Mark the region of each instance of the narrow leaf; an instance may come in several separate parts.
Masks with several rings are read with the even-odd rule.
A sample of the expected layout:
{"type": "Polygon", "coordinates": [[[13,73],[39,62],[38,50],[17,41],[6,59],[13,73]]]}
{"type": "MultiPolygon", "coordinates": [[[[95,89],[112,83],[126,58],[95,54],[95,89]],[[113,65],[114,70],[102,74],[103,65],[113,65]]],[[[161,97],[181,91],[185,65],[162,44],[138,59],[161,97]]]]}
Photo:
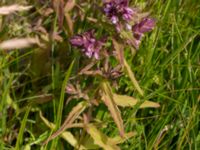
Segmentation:
{"type": "Polygon", "coordinates": [[[105,104],[108,108],[119,130],[121,136],[125,135],[124,134],[124,130],[123,121],[121,117],[120,111],[114,101],[114,98],[111,87],[110,87],[108,82],[103,82],[102,85],[103,91],[103,95],[102,100],[103,100],[105,104]]]}
{"type": "Polygon", "coordinates": [[[134,74],[131,69],[126,60],[124,58],[124,67],[126,71],[134,86],[139,93],[139,94],[143,96],[144,94],[143,90],[140,88],[139,84],[136,79],[134,74]]]}
{"type": "MultiPolygon", "coordinates": [[[[138,103],[139,101],[140,103],[140,101],[134,98],[129,96],[123,95],[114,94],[114,100],[117,105],[124,107],[132,107],[138,103]]],[[[146,101],[140,105],[140,108],[145,108],[149,107],[156,108],[161,106],[158,104],[158,103],[150,101],[146,101]]]]}
{"type": "Polygon", "coordinates": [[[58,22],[59,28],[62,28],[63,24],[64,16],[64,1],[62,0],[53,0],[53,7],[55,11],[58,18],[58,22]]]}
{"type": "Polygon", "coordinates": [[[16,146],[15,145],[15,150],[19,150],[23,141],[23,136],[26,125],[26,124],[28,117],[31,107],[28,107],[25,114],[23,119],[21,123],[21,125],[17,139],[16,146]]]}
{"type": "Polygon", "coordinates": [[[71,73],[72,69],[74,65],[74,61],[73,60],[69,67],[66,73],[64,81],[63,80],[61,91],[59,104],[58,109],[57,115],[58,117],[56,122],[57,126],[58,127],[59,127],[61,123],[62,117],[63,106],[65,93],[65,89],[71,73]]]}

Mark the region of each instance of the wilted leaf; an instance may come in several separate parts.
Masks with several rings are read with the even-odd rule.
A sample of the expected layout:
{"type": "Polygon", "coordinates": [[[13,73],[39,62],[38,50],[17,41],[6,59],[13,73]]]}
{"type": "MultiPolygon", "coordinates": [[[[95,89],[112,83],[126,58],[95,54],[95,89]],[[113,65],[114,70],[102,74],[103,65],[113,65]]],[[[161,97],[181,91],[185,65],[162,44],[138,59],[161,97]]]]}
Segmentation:
{"type": "Polygon", "coordinates": [[[38,39],[34,38],[14,38],[16,39],[12,39],[5,41],[4,40],[1,44],[0,42],[0,49],[6,50],[19,49],[31,47],[32,45],[37,44],[39,43],[38,39]]]}
{"type": "Polygon", "coordinates": [[[75,4],[75,0],[68,0],[65,5],[65,9],[64,7],[65,11],[66,12],[67,12],[71,11],[74,7],[76,3],[75,4]]]}
{"type": "Polygon", "coordinates": [[[15,4],[13,5],[0,7],[0,15],[8,15],[15,12],[25,11],[30,9],[33,7],[31,6],[23,6],[15,4]]]}
{"type": "Polygon", "coordinates": [[[58,18],[59,29],[60,27],[61,29],[63,25],[64,15],[64,1],[62,0],[53,0],[53,7],[55,11],[58,18]]]}
{"type": "Polygon", "coordinates": [[[108,82],[103,82],[102,84],[103,92],[103,96],[102,98],[105,104],[108,108],[119,130],[121,136],[124,136],[124,130],[123,121],[121,117],[120,111],[117,106],[115,102],[114,101],[114,96],[108,82]]]}
{"type": "MultiPolygon", "coordinates": [[[[74,138],[73,134],[70,133],[72,132],[65,131],[61,133],[61,137],[64,139],[75,148],[80,148],[78,149],[83,150],[87,149],[82,145],[79,145],[79,143],[75,137],[74,138]]],[[[45,118],[44,117],[40,111],[40,117],[47,126],[52,129],[55,129],[56,126],[54,126],[56,125],[50,122],[45,118]]]]}
{"type": "MultiPolygon", "coordinates": [[[[124,107],[132,107],[138,103],[139,101],[140,103],[140,101],[134,98],[129,96],[123,95],[114,94],[114,100],[117,105],[124,107]]],[[[146,101],[140,105],[140,108],[144,108],[149,107],[156,108],[161,106],[158,104],[158,103],[150,101],[146,101]]]]}
{"type": "Polygon", "coordinates": [[[93,124],[87,124],[86,127],[86,129],[88,133],[93,139],[95,144],[99,145],[101,147],[106,150],[120,150],[120,148],[116,145],[110,142],[109,138],[104,134],[97,129],[93,124]]]}
{"type": "Polygon", "coordinates": [[[77,104],[72,110],[69,114],[64,122],[60,128],[47,139],[48,140],[44,142],[44,144],[48,143],[51,140],[57,137],[58,136],[64,131],[72,125],[72,124],[79,116],[85,109],[87,106],[86,102],[81,102],[77,104]]]}

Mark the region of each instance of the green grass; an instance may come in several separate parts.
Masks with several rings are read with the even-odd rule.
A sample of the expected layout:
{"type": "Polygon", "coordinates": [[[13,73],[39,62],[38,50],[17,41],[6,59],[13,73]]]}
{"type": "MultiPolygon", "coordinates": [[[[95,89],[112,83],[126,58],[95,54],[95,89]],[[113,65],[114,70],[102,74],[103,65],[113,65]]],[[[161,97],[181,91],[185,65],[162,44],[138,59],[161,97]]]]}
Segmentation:
{"type": "MultiPolygon", "coordinates": [[[[133,56],[129,47],[123,53],[135,76],[144,92],[144,96],[141,96],[135,89],[130,79],[125,73],[119,78],[115,80],[118,84],[118,88],[116,88],[113,80],[113,90],[118,93],[135,97],[142,101],[149,100],[156,102],[160,104],[160,108],[153,108],[139,109],[139,105],[128,108],[120,108],[126,132],[135,131],[136,135],[119,145],[122,150],[143,149],[187,149],[198,150],[200,147],[200,113],[199,109],[200,95],[200,5],[198,0],[182,1],[184,0],[149,0],[145,10],[150,12],[157,20],[157,25],[154,31],[145,36],[143,40],[140,49],[133,56]]],[[[64,41],[59,42],[51,36],[53,32],[58,31],[57,17],[55,13],[45,16],[39,11],[43,11],[50,6],[48,1],[40,5],[38,1],[26,0],[12,0],[9,4],[15,3],[32,5],[35,7],[27,12],[23,12],[17,13],[8,17],[0,15],[0,42],[16,37],[39,36],[42,42],[47,46],[39,49],[37,45],[24,50],[16,50],[8,51],[0,50],[0,150],[13,149],[18,150],[27,149],[50,149],[55,150],[74,149],[68,142],[59,136],[43,146],[43,142],[58,129],[67,116],[78,103],[83,99],[89,101],[83,94],[78,97],[74,97],[69,102],[69,94],[65,94],[65,85],[67,82],[75,85],[82,93],[86,92],[91,99],[99,99],[97,92],[103,79],[98,76],[94,77],[78,76],[78,71],[86,66],[90,61],[76,50],[73,50],[68,43],[70,32],[65,19],[62,32],[60,34],[64,41]],[[34,25],[38,19],[42,19],[42,26],[47,30],[48,35],[39,31],[29,31],[29,25],[34,25]],[[47,120],[55,124],[56,128],[49,128],[39,115],[40,110],[47,120]],[[47,38],[51,37],[47,42],[42,36],[47,38]]],[[[111,26],[103,26],[101,21],[96,24],[87,20],[87,17],[91,17],[101,20],[100,10],[92,8],[89,5],[84,7],[85,18],[79,18],[74,26],[74,33],[80,33],[94,27],[97,31],[97,36],[101,37],[105,34],[111,35],[108,31],[111,26]]],[[[119,131],[109,113],[108,109],[105,105],[101,104],[97,107],[93,108],[89,107],[86,113],[90,113],[101,123],[107,127],[100,130],[109,137],[113,137],[119,135],[119,131]]],[[[81,144],[90,139],[86,131],[79,128],[72,128],[65,130],[71,132],[81,144]]],[[[135,0],[130,2],[139,6],[143,6],[145,0],[135,0]]],[[[109,61],[114,67],[117,64],[115,58],[110,58],[109,61]]],[[[102,67],[104,62],[98,62],[96,67],[102,67]]],[[[6,5],[8,1],[1,1],[0,6],[6,5]]]]}

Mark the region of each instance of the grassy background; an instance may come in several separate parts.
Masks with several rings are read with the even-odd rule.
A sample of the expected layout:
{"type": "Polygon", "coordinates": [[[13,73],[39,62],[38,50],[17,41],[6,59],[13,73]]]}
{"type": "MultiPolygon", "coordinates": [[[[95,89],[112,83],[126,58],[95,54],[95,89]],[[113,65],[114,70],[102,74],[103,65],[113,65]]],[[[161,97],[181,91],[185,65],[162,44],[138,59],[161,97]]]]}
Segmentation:
{"type": "MultiPolygon", "coordinates": [[[[122,109],[122,117],[124,121],[126,131],[136,131],[137,135],[120,145],[121,149],[200,149],[200,117],[199,105],[200,97],[200,9],[199,0],[148,0],[145,10],[150,11],[153,16],[157,19],[157,26],[154,31],[143,39],[141,47],[135,56],[131,55],[129,49],[125,49],[125,56],[142,88],[145,92],[145,96],[141,98],[133,89],[131,82],[127,76],[120,77],[117,81],[119,84],[118,93],[139,97],[143,100],[151,100],[160,103],[161,107],[157,109],[144,109],[138,110],[138,107],[122,109]]],[[[55,123],[58,128],[64,118],[71,110],[76,103],[73,101],[66,105],[59,107],[60,95],[64,95],[62,88],[62,83],[65,77],[65,72],[71,74],[71,77],[75,76],[78,69],[88,63],[83,61],[80,53],[72,51],[67,41],[69,37],[66,24],[64,24],[65,31],[60,34],[63,38],[63,42],[58,42],[53,38],[46,49],[40,49],[36,47],[23,50],[7,51],[0,50],[0,138],[0,149],[42,149],[40,143],[49,136],[51,131],[41,120],[39,116],[39,110],[50,121],[55,123]],[[71,71],[68,68],[74,58],[77,58],[71,71]]],[[[12,0],[8,2],[4,0],[0,2],[0,6],[16,3],[33,5],[35,7],[29,12],[25,12],[5,17],[0,16],[0,41],[8,40],[14,37],[23,37],[35,35],[41,36],[41,32],[31,31],[30,26],[37,22],[41,17],[43,26],[50,34],[58,29],[55,13],[48,16],[43,16],[41,12],[48,7],[48,1],[44,1],[22,0],[12,0]]],[[[111,137],[118,134],[118,130],[107,112],[107,108],[102,106],[95,110],[96,118],[102,120],[108,127],[102,131],[111,137]]],[[[89,23],[84,19],[74,26],[75,34],[79,31],[84,31],[89,28],[96,28],[100,37],[106,30],[103,25],[100,29],[98,24],[89,23]]],[[[73,149],[68,143],[63,140],[56,138],[49,143],[44,149],[73,149]]],[[[97,79],[83,78],[80,86],[87,87],[92,83],[98,85],[97,79]]],[[[98,10],[94,11],[89,5],[84,12],[90,16],[92,11],[99,20],[101,19],[98,10]]],[[[144,0],[135,0],[130,3],[142,7],[144,6],[144,0]]],[[[71,132],[78,135],[80,130],[72,129],[71,132]]]]}

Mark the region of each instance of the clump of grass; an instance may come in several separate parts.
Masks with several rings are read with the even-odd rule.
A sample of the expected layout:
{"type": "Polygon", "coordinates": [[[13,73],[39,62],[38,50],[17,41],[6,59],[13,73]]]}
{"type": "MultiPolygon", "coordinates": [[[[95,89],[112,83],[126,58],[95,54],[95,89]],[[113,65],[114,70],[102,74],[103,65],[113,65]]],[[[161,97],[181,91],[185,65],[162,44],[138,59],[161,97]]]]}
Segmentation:
{"type": "MultiPolygon", "coordinates": [[[[18,1],[12,0],[13,4],[2,1],[0,9],[0,103],[0,149],[120,149],[198,149],[200,141],[199,125],[200,77],[199,64],[200,60],[199,29],[199,5],[197,0],[189,1],[179,1],[130,1],[128,8],[136,7],[144,12],[151,12],[151,16],[156,19],[156,26],[153,31],[143,37],[143,33],[137,32],[141,37],[128,31],[123,28],[127,22],[133,26],[139,22],[129,22],[129,18],[122,21],[123,25],[115,23],[108,13],[104,14],[102,1],[67,1],[59,0],[55,3],[41,0],[37,1],[18,1]],[[91,43],[95,38],[93,48],[98,45],[98,41],[102,41],[101,50],[97,52],[93,49],[91,55],[88,45],[79,45],[86,36],[91,43]],[[81,34],[89,31],[89,29],[94,29],[95,33],[91,36],[81,34]],[[69,43],[73,36],[78,42],[69,43]],[[98,57],[90,58],[96,53],[98,57]],[[139,41],[139,47],[134,43],[139,41]],[[79,48],[84,48],[84,54],[79,48]]],[[[138,18],[149,17],[146,13],[139,12],[138,18]]],[[[118,16],[120,12],[116,12],[114,17],[118,16]]]]}

